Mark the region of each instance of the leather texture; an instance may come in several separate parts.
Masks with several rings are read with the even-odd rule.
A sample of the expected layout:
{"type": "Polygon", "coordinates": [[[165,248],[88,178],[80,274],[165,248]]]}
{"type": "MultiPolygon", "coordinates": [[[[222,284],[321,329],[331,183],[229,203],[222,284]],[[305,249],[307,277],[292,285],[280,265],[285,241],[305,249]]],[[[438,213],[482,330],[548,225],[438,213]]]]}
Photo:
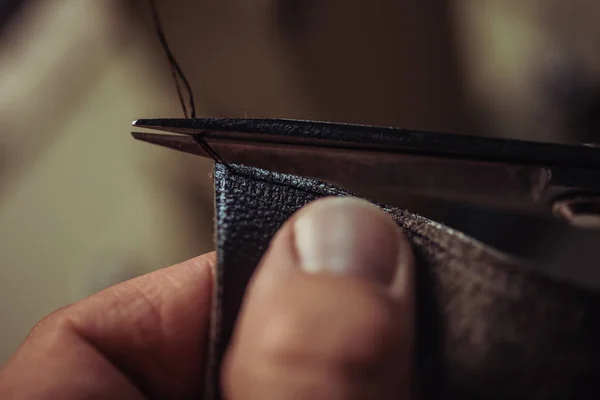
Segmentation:
{"type": "MultiPolygon", "coordinates": [[[[598,294],[539,276],[524,268],[520,261],[486,246],[475,240],[435,222],[399,209],[378,205],[394,218],[410,240],[417,260],[416,289],[417,301],[415,372],[420,399],[516,399],[597,398],[600,387],[600,344],[600,299],[598,294]]],[[[296,211],[307,203],[325,196],[343,196],[351,194],[322,182],[236,165],[216,164],[215,169],[216,211],[218,265],[211,371],[208,378],[208,398],[220,399],[218,372],[231,335],[247,284],[275,232],[296,211]]]]}

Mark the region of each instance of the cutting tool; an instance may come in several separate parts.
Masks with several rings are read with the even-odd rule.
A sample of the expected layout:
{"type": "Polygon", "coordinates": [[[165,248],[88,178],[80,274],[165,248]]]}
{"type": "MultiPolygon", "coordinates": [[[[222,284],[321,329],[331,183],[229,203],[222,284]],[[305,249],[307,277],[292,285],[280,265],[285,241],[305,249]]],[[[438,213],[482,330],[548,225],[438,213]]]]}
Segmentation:
{"type": "Polygon", "coordinates": [[[600,259],[600,220],[600,147],[591,145],[547,143],[410,130],[396,128],[309,121],[269,119],[193,118],[189,119],[141,119],[134,122],[134,127],[162,131],[171,133],[132,132],[136,139],[188,153],[211,158],[232,168],[243,165],[316,179],[344,187],[376,187],[378,192],[388,194],[384,201],[409,193],[446,200],[459,206],[455,219],[444,223],[499,250],[528,259],[534,264],[544,264],[544,272],[600,288],[600,268],[595,267],[600,259]]]}

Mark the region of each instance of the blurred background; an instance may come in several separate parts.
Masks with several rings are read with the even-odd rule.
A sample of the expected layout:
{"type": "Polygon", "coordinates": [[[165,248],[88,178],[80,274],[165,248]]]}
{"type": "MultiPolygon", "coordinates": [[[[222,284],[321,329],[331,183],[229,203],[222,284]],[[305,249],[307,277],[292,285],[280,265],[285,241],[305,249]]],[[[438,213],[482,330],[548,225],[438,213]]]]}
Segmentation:
{"type": "MultiPolygon", "coordinates": [[[[53,310],[120,281],[190,258],[213,248],[211,163],[200,159],[136,142],[130,137],[131,121],[143,117],[182,117],[169,69],[151,25],[148,3],[144,0],[1,0],[0,13],[0,366],[10,356],[36,321],[53,310]]],[[[170,45],[193,86],[200,116],[301,118],[395,126],[418,129],[563,142],[598,142],[600,94],[600,3],[588,1],[539,0],[526,2],[515,0],[163,0],[158,2],[170,45]]]]}

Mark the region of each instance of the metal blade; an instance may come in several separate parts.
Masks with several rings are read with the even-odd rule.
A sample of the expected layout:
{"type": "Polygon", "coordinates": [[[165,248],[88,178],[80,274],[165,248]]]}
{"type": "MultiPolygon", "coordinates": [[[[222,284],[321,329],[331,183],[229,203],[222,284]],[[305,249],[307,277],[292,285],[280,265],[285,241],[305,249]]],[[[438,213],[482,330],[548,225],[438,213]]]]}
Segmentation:
{"type": "Polygon", "coordinates": [[[140,132],[132,132],[132,136],[136,139],[145,142],[187,153],[204,157],[209,157],[206,151],[192,138],[188,136],[182,136],[159,134],[140,132]]]}
{"type": "MultiPolygon", "coordinates": [[[[548,186],[552,179],[548,169],[531,166],[516,166],[510,164],[403,154],[381,151],[306,146],[299,144],[279,144],[241,141],[203,136],[209,146],[234,168],[239,164],[261,168],[269,171],[303,176],[329,182],[375,201],[403,208],[411,193],[443,199],[438,208],[418,211],[420,199],[406,208],[442,223],[501,251],[530,261],[532,269],[553,278],[593,288],[600,288],[600,272],[596,268],[599,248],[595,244],[600,242],[600,232],[573,228],[558,220],[547,218],[549,214],[547,197],[550,193],[548,186]]],[[[136,139],[207,158],[207,153],[198,143],[199,137],[143,133],[136,132],[132,134],[136,139]]]]}
{"type": "MultiPolygon", "coordinates": [[[[550,179],[550,172],[543,168],[468,160],[461,160],[356,149],[341,149],[298,145],[263,143],[218,139],[206,135],[203,139],[226,163],[247,165],[275,172],[298,175],[344,186],[349,185],[376,186],[389,192],[403,192],[436,197],[465,203],[478,204],[531,213],[544,213],[548,210],[539,210],[539,202],[550,179]]],[[[137,139],[188,153],[207,157],[207,154],[192,136],[177,136],[142,133],[133,133],[137,139]]]]}
{"type": "Polygon", "coordinates": [[[194,119],[142,119],[134,122],[133,126],[190,135],[196,135],[206,138],[211,137],[215,140],[234,140],[284,144],[299,144],[315,147],[355,148],[431,156],[531,165],[548,168],[570,168],[600,170],[600,149],[588,146],[546,143],[431,132],[418,131],[395,128],[293,120],[208,118],[194,119]]]}

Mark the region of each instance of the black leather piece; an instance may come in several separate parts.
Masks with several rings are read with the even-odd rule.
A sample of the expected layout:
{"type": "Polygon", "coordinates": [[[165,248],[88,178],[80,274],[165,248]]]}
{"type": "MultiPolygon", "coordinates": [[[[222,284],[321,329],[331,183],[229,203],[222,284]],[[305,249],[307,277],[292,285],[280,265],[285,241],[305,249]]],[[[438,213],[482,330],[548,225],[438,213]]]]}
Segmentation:
{"type": "MultiPolygon", "coordinates": [[[[421,398],[510,399],[597,398],[600,392],[600,299],[598,294],[550,280],[523,269],[519,261],[485,246],[474,240],[434,222],[398,209],[382,206],[395,220],[411,241],[417,260],[416,374],[421,398]]],[[[212,373],[209,377],[209,391],[219,399],[217,373],[232,331],[246,285],[275,232],[298,209],[317,198],[348,193],[326,184],[298,177],[273,173],[248,167],[215,165],[218,265],[212,373]]]]}

